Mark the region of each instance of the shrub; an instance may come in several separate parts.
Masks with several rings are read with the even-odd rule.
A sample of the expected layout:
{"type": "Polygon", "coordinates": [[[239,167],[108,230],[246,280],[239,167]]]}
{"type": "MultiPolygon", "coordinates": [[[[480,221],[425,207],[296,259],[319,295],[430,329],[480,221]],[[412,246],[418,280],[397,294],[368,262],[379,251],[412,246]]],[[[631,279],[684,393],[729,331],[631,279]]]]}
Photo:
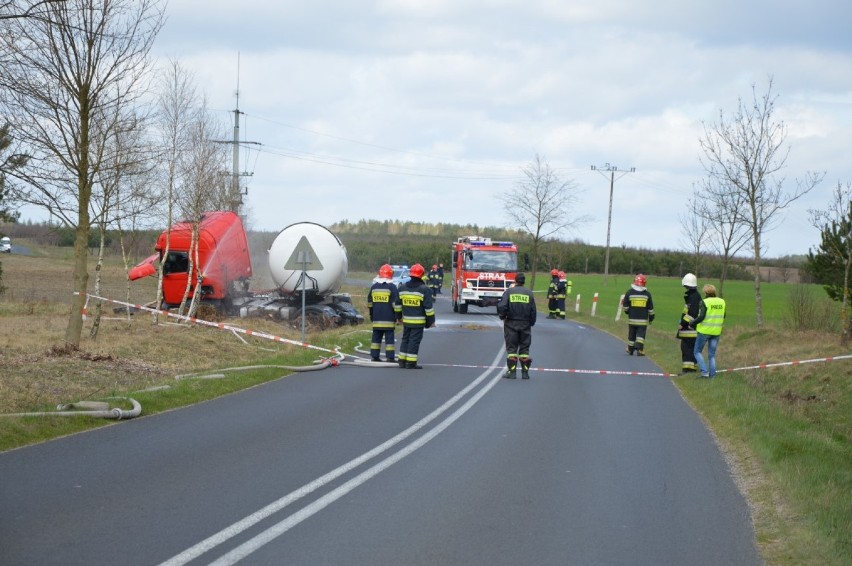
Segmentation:
{"type": "Polygon", "coordinates": [[[820,330],[839,333],[841,329],[841,323],[836,303],[823,296],[815,296],[813,289],[805,285],[799,284],[791,286],[788,295],[787,313],[785,313],[784,322],[792,330],[799,331],[820,330]]]}

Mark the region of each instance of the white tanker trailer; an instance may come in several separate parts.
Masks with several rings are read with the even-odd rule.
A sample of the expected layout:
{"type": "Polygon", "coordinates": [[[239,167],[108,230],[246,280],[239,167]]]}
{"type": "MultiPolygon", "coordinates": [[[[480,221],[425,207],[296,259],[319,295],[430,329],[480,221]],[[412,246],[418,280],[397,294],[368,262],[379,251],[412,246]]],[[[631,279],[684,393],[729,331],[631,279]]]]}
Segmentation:
{"type": "Polygon", "coordinates": [[[365,321],[352,304],[350,295],[338,292],[348,272],[348,260],[345,247],[336,235],[321,225],[309,222],[302,222],[288,225],[277,235],[268,251],[268,263],[271,276],[276,288],[273,292],[249,295],[233,300],[233,306],[239,309],[240,316],[250,316],[260,314],[271,314],[283,320],[300,319],[303,299],[305,304],[306,317],[315,323],[358,324],[365,321]]]}

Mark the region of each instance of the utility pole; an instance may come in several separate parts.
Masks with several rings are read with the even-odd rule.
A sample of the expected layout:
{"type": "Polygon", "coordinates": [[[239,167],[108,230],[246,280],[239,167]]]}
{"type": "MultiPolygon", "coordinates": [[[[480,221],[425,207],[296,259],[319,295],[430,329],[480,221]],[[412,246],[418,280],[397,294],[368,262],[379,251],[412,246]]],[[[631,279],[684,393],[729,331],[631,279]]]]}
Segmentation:
{"type": "Polygon", "coordinates": [[[253,174],[247,171],[240,173],[240,155],[239,150],[241,144],[263,145],[258,142],[240,141],[240,115],[243,114],[239,109],[239,55],[238,58],[237,81],[237,89],[235,93],[236,99],[236,107],[233,111],[234,115],[233,140],[215,140],[217,143],[232,144],[232,169],[230,175],[229,202],[231,211],[235,212],[244,220],[244,216],[242,208],[243,202],[242,196],[247,193],[247,188],[244,193],[240,187],[240,177],[249,177],[253,174]]]}
{"type": "MultiPolygon", "coordinates": [[[[606,163],[604,167],[599,168],[594,165],[591,166],[591,170],[599,172],[606,177],[605,172],[609,172],[610,182],[609,203],[608,220],[606,242],[604,276],[604,286],[608,285],[608,279],[610,255],[610,241],[614,183],[616,179],[615,175],[618,170],[617,166],[606,163]]],[[[635,167],[631,167],[630,169],[620,172],[618,179],[629,173],[635,172],[635,167]]]]}

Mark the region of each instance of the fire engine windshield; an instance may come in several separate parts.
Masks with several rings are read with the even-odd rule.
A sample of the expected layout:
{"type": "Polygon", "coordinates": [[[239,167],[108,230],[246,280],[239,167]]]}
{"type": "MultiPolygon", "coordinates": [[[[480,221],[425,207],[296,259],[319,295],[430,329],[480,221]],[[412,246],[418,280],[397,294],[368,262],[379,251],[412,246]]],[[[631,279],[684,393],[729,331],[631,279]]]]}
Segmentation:
{"type": "Polygon", "coordinates": [[[464,267],[468,270],[473,271],[512,272],[517,271],[517,253],[505,251],[470,251],[467,256],[464,267]]]}

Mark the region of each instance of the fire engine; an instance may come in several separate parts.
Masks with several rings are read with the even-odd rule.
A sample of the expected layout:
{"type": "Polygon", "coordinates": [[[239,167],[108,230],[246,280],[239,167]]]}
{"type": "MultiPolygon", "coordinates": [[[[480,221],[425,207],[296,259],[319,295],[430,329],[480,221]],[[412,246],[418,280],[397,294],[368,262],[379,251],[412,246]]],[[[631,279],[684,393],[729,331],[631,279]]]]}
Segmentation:
{"type": "Polygon", "coordinates": [[[513,284],[518,270],[518,248],[513,242],[503,241],[492,241],[490,237],[466,236],[457,239],[452,246],[452,291],[453,311],[465,314],[471,304],[479,307],[496,306],[504,291],[513,284]]]}

